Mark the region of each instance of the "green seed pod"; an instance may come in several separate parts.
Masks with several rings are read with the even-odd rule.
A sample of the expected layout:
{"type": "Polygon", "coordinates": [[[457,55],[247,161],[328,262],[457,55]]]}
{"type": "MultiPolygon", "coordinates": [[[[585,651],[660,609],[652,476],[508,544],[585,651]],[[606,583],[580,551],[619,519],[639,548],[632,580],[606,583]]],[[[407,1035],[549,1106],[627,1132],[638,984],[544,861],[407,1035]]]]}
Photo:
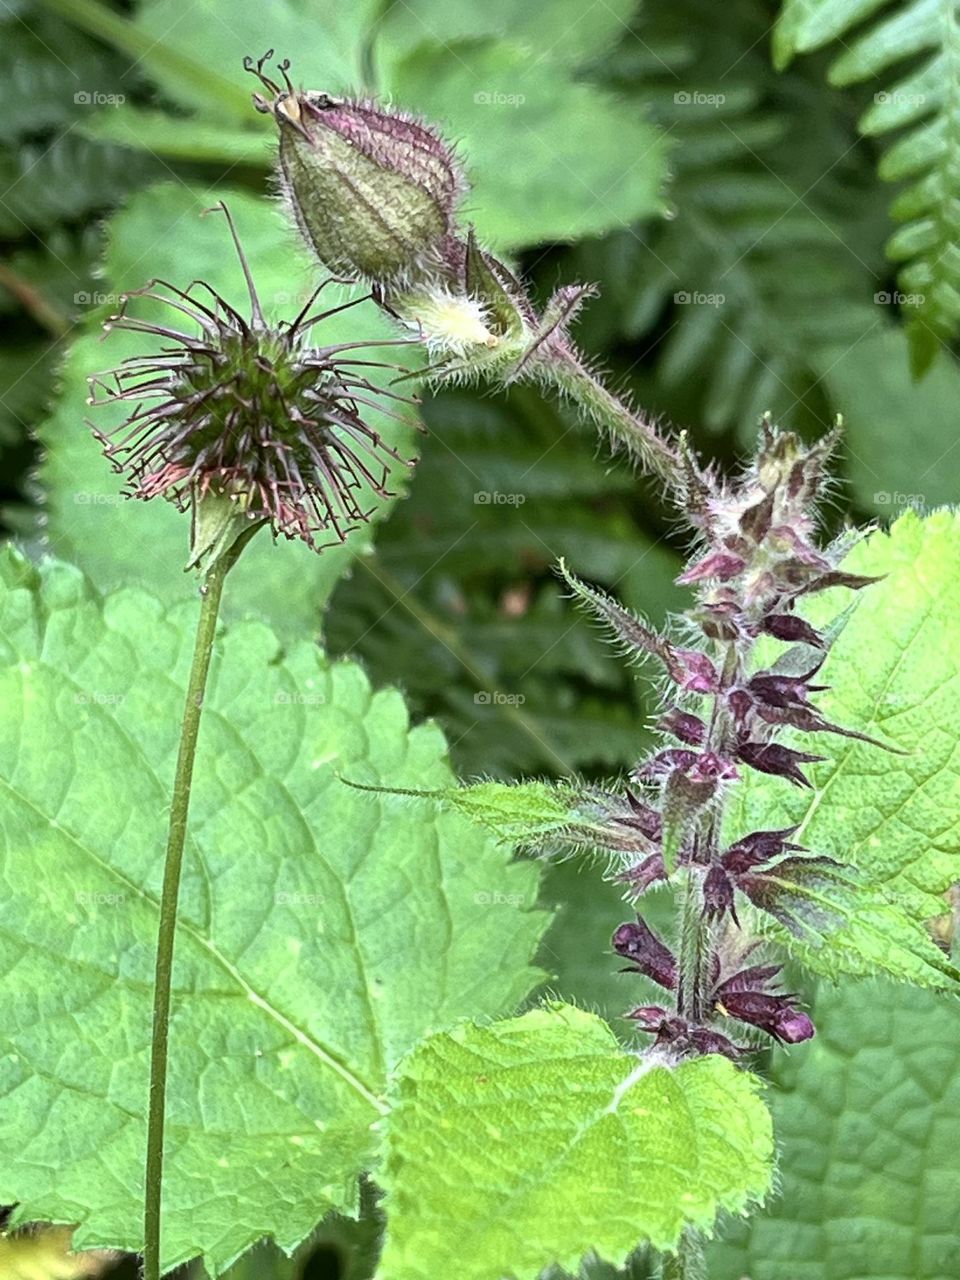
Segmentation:
{"type": "Polygon", "coordinates": [[[286,74],[288,63],[280,63],[285,88],[271,81],[261,69],[269,54],[254,67],[248,59],[246,65],[274,95],[271,102],[258,94],[253,98],[258,109],[274,115],[280,130],[279,158],[282,185],[298,227],[323,264],[333,272],[386,285],[414,281],[443,272],[444,250],[453,230],[454,209],[466,185],[450,148],[431,129],[407,114],[366,101],[336,99],[322,92],[295,90],[286,74]]]}

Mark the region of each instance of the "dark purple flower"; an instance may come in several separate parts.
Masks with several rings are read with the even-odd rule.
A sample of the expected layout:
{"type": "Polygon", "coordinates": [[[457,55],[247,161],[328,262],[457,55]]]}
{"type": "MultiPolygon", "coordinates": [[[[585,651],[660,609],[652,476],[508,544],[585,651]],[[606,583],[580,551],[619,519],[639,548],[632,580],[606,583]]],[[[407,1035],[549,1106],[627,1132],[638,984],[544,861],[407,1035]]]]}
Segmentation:
{"type": "Polygon", "coordinates": [[[734,875],[738,875],[782,855],[786,851],[803,852],[803,847],[789,842],[789,837],[797,831],[797,825],[787,828],[770,831],[757,831],[743,837],[725,851],[721,859],[722,865],[734,875]]]}
{"type": "MultiPolygon", "coordinates": [[[[649,856],[640,863],[619,874],[617,878],[620,882],[628,884],[631,890],[631,896],[638,897],[644,893],[652,884],[667,880],[666,870],[661,852],[649,856]]],[[[683,861],[682,853],[678,861],[683,861]]]]}
{"type": "Polygon", "coordinates": [[[657,753],[634,771],[634,776],[640,781],[651,781],[669,776],[675,771],[687,771],[694,766],[699,757],[697,752],[683,748],[667,748],[657,753]]]}
{"type": "Polygon", "coordinates": [[[756,991],[739,991],[733,990],[724,996],[718,1006],[720,1012],[737,1020],[756,1026],[780,1042],[793,1044],[812,1038],[816,1032],[810,1017],[789,1003],[796,997],[784,995],[772,995],[756,991]]]}
{"type": "Polygon", "coordinates": [[[832,569],[815,578],[801,587],[794,595],[810,594],[840,586],[853,590],[860,590],[868,586],[881,581],[884,575],[874,576],[857,575],[845,572],[841,570],[832,569]]]}
{"type": "Polygon", "coordinates": [[[694,746],[703,744],[706,734],[706,726],[703,720],[692,714],[683,712],[676,707],[665,714],[660,723],[660,727],[664,730],[671,733],[683,742],[694,746]]]}
{"type": "Polygon", "coordinates": [[[676,580],[678,584],[687,585],[710,579],[716,579],[720,581],[728,581],[741,573],[746,566],[746,562],[742,556],[724,549],[711,552],[698,562],[686,569],[676,580]]]}
{"type": "Polygon", "coordinates": [[[812,789],[812,785],[799,766],[803,764],[821,762],[825,757],[810,753],[794,750],[776,743],[748,742],[740,743],[738,750],[738,758],[751,767],[766,774],[784,777],[798,785],[812,789]]]}
{"type": "Polygon", "coordinates": [[[802,618],[794,614],[782,614],[777,613],[765,615],[761,624],[761,631],[783,641],[793,643],[805,643],[814,647],[823,648],[824,644],[822,636],[808,623],[802,618]]]}
{"type": "Polygon", "coordinates": [[[745,686],[746,690],[756,701],[772,707],[783,707],[805,705],[810,694],[825,691],[829,686],[811,684],[810,680],[820,668],[821,662],[803,674],[796,676],[773,672],[761,672],[750,678],[745,686]]]}
{"type": "Polygon", "coordinates": [[[719,678],[715,667],[709,658],[699,651],[673,648],[670,653],[668,668],[672,677],[681,688],[687,691],[704,694],[716,693],[719,688],[719,678]]]}
{"type": "Polygon", "coordinates": [[[629,968],[622,971],[640,973],[667,989],[675,989],[677,980],[676,961],[672,953],[639,916],[636,921],[621,924],[614,933],[612,940],[613,948],[618,955],[630,961],[629,968]]]}
{"type": "Polygon", "coordinates": [[[708,920],[717,920],[729,913],[739,928],[739,922],[735,909],[735,893],[733,881],[725,868],[716,862],[710,868],[704,878],[702,891],[703,895],[703,917],[708,920]]]}
{"type": "Polygon", "coordinates": [[[740,1058],[742,1051],[726,1036],[712,1028],[689,1023],[686,1019],[657,1006],[638,1006],[623,1016],[640,1024],[641,1030],[655,1035],[655,1047],[667,1050],[676,1057],[691,1056],[701,1056],[713,1053],[722,1055],[735,1061],[740,1058]]]}

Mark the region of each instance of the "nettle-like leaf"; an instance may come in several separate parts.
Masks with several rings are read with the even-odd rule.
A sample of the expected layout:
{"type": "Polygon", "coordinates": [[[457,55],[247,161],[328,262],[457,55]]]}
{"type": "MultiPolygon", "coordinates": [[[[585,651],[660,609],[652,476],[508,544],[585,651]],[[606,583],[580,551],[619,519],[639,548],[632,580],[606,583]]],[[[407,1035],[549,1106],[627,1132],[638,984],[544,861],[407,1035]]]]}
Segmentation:
{"type": "MultiPolygon", "coordinates": [[[[284,651],[268,628],[250,621],[225,630],[218,646],[200,738],[176,953],[164,1214],[164,1267],[201,1255],[215,1275],[262,1235],[290,1250],[329,1209],[355,1211],[358,1173],[375,1164],[389,1070],[422,1037],[469,1015],[493,1016],[516,1007],[540,976],[527,964],[548,917],[534,910],[538,873],[532,864],[507,865],[507,855],[461,818],[413,805],[382,820],[383,801],[340,780],[450,787],[443,737],[431,726],[410,730],[402,700],[393,690],[375,694],[355,664],[331,664],[309,643],[284,651]]],[[[195,617],[192,604],[170,609],[137,589],[99,597],[76,569],[52,561],[38,571],[7,549],[0,560],[2,826],[0,1120],[0,1203],[18,1202],[17,1219],[80,1223],[75,1245],[138,1248],[151,1019],[150,1006],[166,819],[195,617]]]]}
{"type": "Polygon", "coordinates": [[[552,784],[533,781],[514,784],[485,781],[440,792],[437,797],[443,803],[491,830],[504,842],[512,844],[535,841],[567,830],[580,814],[575,793],[561,784],[552,784]]]}
{"type": "Polygon", "coordinates": [[[710,1232],[719,1209],[737,1213],[766,1194],[771,1180],[773,1149],[769,1115],[754,1078],[715,1054],[670,1068],[623,1052],[603,1020],[567,1005],[552,1005],[488,1027],[465,1025],[420,1044],[403,1065],[388,1129],[388,1152],[384,1174],[388,1225],[381,1271],[382,1280],[410,1280],[454,1274],[465,1280],[531,1279],[551,1263],[575,1271],[582,1256],[592,1250],[618,1264],[644,1239],[660,1249],[672,1249],[687,1224],[710,1232]]]}
{"type": "Polygon", "coordinates": [[[777,1050],[772,1071],[776,1087],[770,1095],[780,1150],[779,1193],[749,1224],[733,1226],[730,1241],[710,1247],[710,1275],[716,1280],[850,1280],[950,1280],[960,1271],[956,1184],[957,1152],[960,1142],[960,1014],[954,1001],[888,984],[870,983],[820,991],[815,1003],[818,1036],[800,1057],[777,1050]]]}
{"type": "Polygon", "coordinates": [[[881,160],[880,177],[910,184],[894,201],[891,215],[903,225],[888,243],[888,257],[901,264],[899,277],[908,314],[916,369],[923,370],[934,360],[942,342],[954,338],[960,328],[960,245],[956,214],[956,171],[960,156],[960,26],[954,0],[915,0],[886,9],[871,26],[864,23],[885,7],[885,0],[786,0],[774,33],[774,57],[779,68],[785,68],[797,53],[811,52],[839,39],[844,49],[830,67],[830,82],[842,86],[901,73],[905,57],[912,60],[902,78],[874,96],[874,102],[859,121],[862,133],[881,136],[895,130],[904,130],[881,160]]]}
{"type": "MultiPolygon", "coordinates": [[[[896,748],[896,754],[853,739],[823,734],[818,751],[827,759],[810,767],[813,790],[789,789],[780,782],[747,776],[737,789],[728,827],[731,840],[748,832],[796,826],[791,841],[854,868],[855,886],[795,885],[790,907],[796,913],[796,932],[783,932],[783,940],[808,967],[828,976],[886,974],[930,987],[955,987],[960,977],[922,923],[944,910],[943,894],[960,876],[960,764],[956,749],[956,727],[960,719],[960,516],[945,509],[924,519],[909,511],[886,533],[874,533],[842,562],[844,572],[884,578],[861,593],[816,679],[830,688],[816,700],[826,720],[870,734],[896,748]]],[[[849,603],[848,594],[839,588],[801,606],[804,617],[821,626],[849,603]]]]}
{"type": "MultiPolygon", "coordinates": [[[[155,352],[153,336],[114,330],[104,343],[99,323],[120,304],[118,295],[106,293],[67,357],[58,404],[38,435],[48,451],[38,477],[46,498],[45,541],[53,554],[74,561],[104,589],[136,579],[142,574],[145,548],[149,548],[152,587],[167,600],[183,598],[187,535],[183,516],[168,502],[139,503],[122,498],[123,480],[112,473],[84,417],[92,415],[104,433],[124,419],[125,403],[85,411],[89,377],[132,356],[155,352]]],[[[111,223],[105,270],[107,278],[133,291],[155,276],[185,287],[192,279],[203,279],[242,311],[246,308],[243,278],[222,215],[200,216],[223,194],[167,182],[141,192],[111,223]]],[[[267,537],[255,540],[235,570],[226,600],[227,614],[255,612],[293,633],[316,632],[327,596],[356,553],[370,543],[369,529],[362,528],[319,558],[301,543],[287,544],[279,556],[267,537]]],[[[238,191],[224,196],[237,223],[265,311],[272,318],[294,319],[319,281],[316,272],[284,242],[286,229],[274,208],[238,191]]],[[[316,326],[317,344],[395,337],[373,304],[355,307],[316,326]]],[[[412,430],[371,408],[368,421],[407,457],[413,456],[412,430]]],[[[170,314],[134,301],[130,314],[162,316],[161,323],[170,324],[170,314]]],[[[389,347],[382,358],[396,362],[415,358],[407,347],[389,347]]],[[[391,504],[370,495],[369,506],[382,516],[391,504]]],[[[384,384],[394,374],[383,369],[384,384]]],[[[328,305],[344,300],[341,291],[328,305]]]]}

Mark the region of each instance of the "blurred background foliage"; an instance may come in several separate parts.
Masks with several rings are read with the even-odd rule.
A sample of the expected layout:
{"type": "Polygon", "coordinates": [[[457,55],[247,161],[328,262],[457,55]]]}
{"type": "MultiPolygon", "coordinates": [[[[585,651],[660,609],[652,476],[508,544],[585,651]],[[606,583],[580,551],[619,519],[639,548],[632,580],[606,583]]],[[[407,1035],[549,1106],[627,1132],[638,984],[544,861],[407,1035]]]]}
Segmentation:
{"type": "MultiPolygon", "coordinates": [[[[0,12],[0,495],[4,534],[79,562],[102,587],[140,576],[166,595],[187,590],[179,569],[180,526],[171,508],[126,503],[84,425],[86,378],[134,349],[115,338],[100,347],[100,326],[122,293],[159,274],[183,285],[200,275],[239,303],[243,284],[220,219],[199,216],[218,197],[231,203],[269,311],[290,318],[318,281],[269,198],[274,125],[252,111],[241,59],[274,46],[310,88],[380,93],[437,121],[456,139],[475,186],[464,208],[484,242],[512,260],[542,298],[564,281],[593,280],[602,288],[577,330],[582,346],[624,391],[730,470],[750,447],[762,411],[810,437],[841,412],[847,425],[831,522],[866,521],[956,500],[960,469],[955,409],[960,401],[960,34],[956,4],[875,0],[598,0],[351,0],[3,0],[0,12]]],[[[333,652],[359,656],[376,682],[400,685],[415,714],[440,720],[461,774],[610,776],[637,758],[651,705],[648,686],[625,671],[561,594],[553,570],[558,556],[659,623],[685,599],[673,582],[684,548],[661,498],[560,407],[523,388],[504,395],[457,388],[426,399],[417,473],[377,531],[318,561],[300,548],[278,556],[266,543],[238,567],[232,608],[263,613],[279,631],[318,633],[333,652]]],[[[849,1259],[826,1222],[845,1186],[829,1184],[830,1153],[853,1141],[878,1101],[864,1093],[860,1115],[833,1115],[804,1140],[786,1123],[782,1198],[754,1231],[760,1241],[791,1238],[804,1280],[923,1276],[923,1239],[883,1219],[849,1259]]],[[[542,959],[561,993],[615,1017],[631,999],[603,946],[623,911],[618,892],[566,863],[547,874],[544,894],[559,912],[542,959]]],[[[378,1226],[372,1191],[363,1224],[328,1223],[289,1264],[266,1246],[236,1267],[235,1280],[368,1275],[378,1226]]],[[[0,1238],[0,1280],[81,1275],[59,1236],[0,1238]]],[[[923,1176],[926,1136],[906,1126],[892,1138],[878,1195],[923,1176]]],[[[716,1276],[783,1276],[742,1231],[715,1255],[716,1276]]],[[[869,1065],[904,1090],[916,1064],[896,1037],[912,1034],[906,1010],[869,1065]]],[[[829,998],[836,1023],[856,1026],[878,999],[892,1010],[896,997],[861,988],[829,998]]],[[[317,336],[389,337],[379,313],[367,302],[317,336]]],[[[854,1097],[859,1060],[849,1044],[828,1044],[808,1070],[845,1071],[854,1097]]],[[[802,1076],[776,1054],[777,1108],[787,1112],[802,1076]]],[[[926,1099],[933,1117],[958,1111],[945,1085],[926,1099]]],[[[866,1154],[852,1166],[861,1186],[881,1176],[866,1154]]]]}

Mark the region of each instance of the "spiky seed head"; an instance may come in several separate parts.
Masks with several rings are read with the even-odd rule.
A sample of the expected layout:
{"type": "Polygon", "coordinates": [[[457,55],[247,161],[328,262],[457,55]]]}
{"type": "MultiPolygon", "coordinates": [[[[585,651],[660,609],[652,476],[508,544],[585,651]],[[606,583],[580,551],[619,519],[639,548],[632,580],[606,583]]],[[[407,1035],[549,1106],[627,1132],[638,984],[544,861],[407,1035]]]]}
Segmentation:
{"type": "Polygon", "coordinates": [[[387,482],[393,464],[410,465],[364,420],[367,408],[390,412],[381,402],[403,398],[377,388],[365,375],[373,361],[353,358],[375,343],[358,342],[324,347],[311,342],[312,327],[330,313],[309,314],[314,298],[293,322],[272,325],[265,322],[245,258],[234,237],[250,290],[251,316],[247,319],[205,284],[184,292],[160,280],[125,298],[121,311],[104,326],[152,334],[163,345],[155,354],[130,359],[116,369],[91,379],[91,405],[128,402],[133,410],[120,426],[105,433],[91,424],[115,470],[127,476],[129,496],[146,499],[162,496],[182,509],[211,494],[229,497],[251,521],[269,523],[275,534],[301,539],[315,549],[343,541],[350,531],[373,515],[374,496],[391,497],[387,482]],[[127,315],[127,302],[138,295],[164,302],[188,318],[190,333],[127,315]]]}

